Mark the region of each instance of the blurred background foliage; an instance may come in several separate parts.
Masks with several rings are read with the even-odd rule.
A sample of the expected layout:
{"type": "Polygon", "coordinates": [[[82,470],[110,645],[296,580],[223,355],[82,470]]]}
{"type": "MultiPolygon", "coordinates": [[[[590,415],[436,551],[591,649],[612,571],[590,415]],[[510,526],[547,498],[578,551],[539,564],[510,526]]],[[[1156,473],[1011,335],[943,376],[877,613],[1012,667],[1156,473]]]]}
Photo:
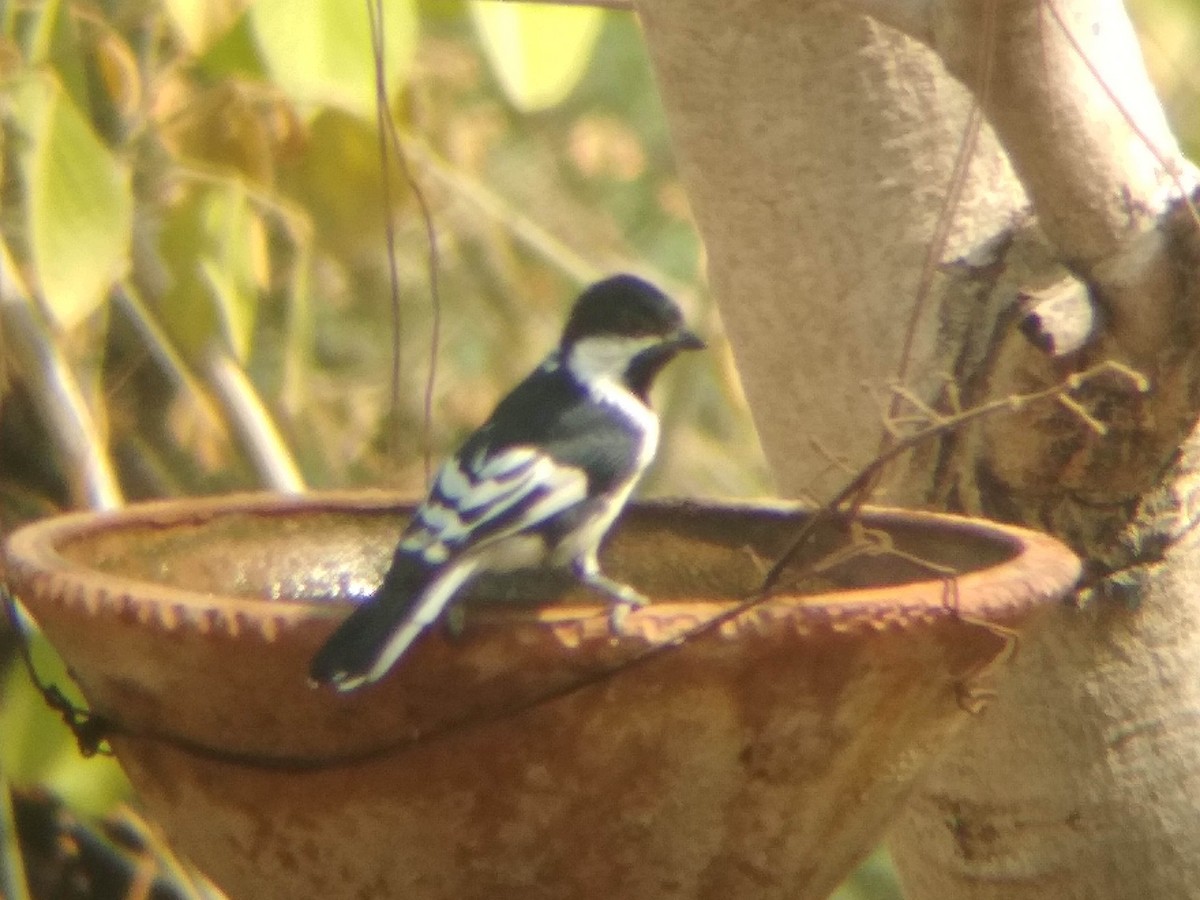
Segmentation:
{"type": "MultiPolygon", "coordinates": [[[[422,492],[428,455],[435,463],[485,417],[497,399],[553,344],[569,301],[586,282],[620,269],[639,272],[673,293],[714,348],[671,367],[655,399],[666,420],[664,447],[643,488],[646,494],[757,496],[772,490],[715,310],[703,285],[703,254],[678,177],[636,18],[629,12],[454,0],[378,0],[382,39],[374,43],[367,4],[336,0],[0,0],[0,531],[61,508],[114,506],[133,499],[234,490],[375,486],[422,492]],[[397,138],[384,164],[376,117],[376,58],[397,138]],[[393,302],[387,221],[393,226],[397,294],[393,302]]],[[[67,837],[55,845],[60,869],[99,846],[114,859],[157,853],[162,896],[210,896],[211,889],[190,879],[124,801],[128,788],[111,758],[84,760],[16,665],[12,630],[0,628],[0,777],[25,787],[12,804],[0,802],[0,872],[14,873],[13,821],[37,821],[67,837]]],[[[1196,104],[1197,0],[1139,0],[1134,9],[1155,75],[1181,137],[1196,156],[1200,119],[1196,104]]],[[[898,897],[887,861],[880,854],[840,891],[839,900],[898,897]]],[[[33,642],[37,667],[60,686],[69,680],[49,648],[33,642]]],[[[78,876],[72,889],[31,896],[120,896],[78,876]]],[[[19,899],[20,884],[0,882],[0,894],[19,899]]]]}

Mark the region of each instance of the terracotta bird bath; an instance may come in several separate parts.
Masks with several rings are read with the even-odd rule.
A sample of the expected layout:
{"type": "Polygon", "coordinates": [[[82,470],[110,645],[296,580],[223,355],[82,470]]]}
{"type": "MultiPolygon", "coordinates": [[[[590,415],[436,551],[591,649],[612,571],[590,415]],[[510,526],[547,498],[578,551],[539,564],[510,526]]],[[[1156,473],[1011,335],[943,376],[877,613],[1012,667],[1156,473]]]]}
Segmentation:
{"type": "Polygon", "coordinates": [[[432,628],[384,681],[349,696],[310,688],[307,663],[340,618],[377,583],[409,506],[388,495],[341,494],[288,499],[255,495],[149,504],[106,515],[71,515],[41,522],[13,534],[6,547],[4,577],[62,654],[93,709],[113,723],[112,745],[152,818],[233,898],[502,898],[720,898],[824,898],[875,843],[917,776],[971,712],[1014,642],[1003,635],[1067,592],[1079,574],[1075,557],[1047,537],[1013,528],[931,514],[868,511],[863,523],[895,547],[834,557],[841,531],[828,525],[815,558],[826,562],[784,576],[780,594],[684,641],[682,634],[725,612],[754,588],[808,514],[799,506],[670,503],[637,505],[626,514],[606,548],[605,569],[654,598],[613,636],[604,604],[545,575],[479,584],[458,633],[432,628]]]}

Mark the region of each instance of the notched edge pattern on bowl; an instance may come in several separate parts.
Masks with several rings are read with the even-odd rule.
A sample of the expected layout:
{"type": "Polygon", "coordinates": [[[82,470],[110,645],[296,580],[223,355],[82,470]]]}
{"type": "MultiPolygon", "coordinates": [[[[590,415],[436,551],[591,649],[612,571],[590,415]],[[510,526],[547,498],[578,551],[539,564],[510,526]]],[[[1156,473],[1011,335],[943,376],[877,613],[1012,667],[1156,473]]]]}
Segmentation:
{"type": "MultiPolygon", "coordinates": [[[[233,638],[254,634],[269,643],[276,641],[282,633],[309,615],[306,609],[296,604],[290,609],[271,600],[275,607],[270,614],[249,615],[240,610],[225,608],[234,605],[230,600],[216,595],[195,594],[206,603],[202,608],[194,602],[181,600],[145,599],[138,597],[134,588],[114,589],[102,586],[92,589],[72,581],[71,576],[38,571],[32,566],[8,560],[9,571],[29,575],[22,579],[39,601],[57,605],[68,611],[80,612],[94,619],[109,611],[122,619],[172,632],[192,630],[202,635],[219,634],[233,638]]],[[[166,594],[180,590],[156,585],[154,590],[166,594]]]]}
{"type": "MultiPolygon", "coordinates": [[[[1018,585],[1040,598],[1059,590],[1072,565],[1077,578],[1078,563],[1055,552],[1033,532],[1005,527],[1009,537],[1023,548],[1016,557],[957,577],[964,582],[983,578],[996,569],[1017,567],[1005,583],[997,585],[994,578],[981,601],[962,611],[929,597],[935,581],[918,582],[897,588],[853,589],[840,593],[838,602],[810,606],[803,612],[804,595],[779,594],[720,623],[716,629],[723,639],[733,639],[746,631],[766,635],[788,619],[795,633],[803,635],[824,627],[835,632],[902,630],[939,618],[963,614],[1002,623],[1022,618],[1029,606],[1018,599],[1027,595],[1018,585]],[[893,592],[886,600],[880,593],[893,592]]],[[[268,643],[302,622],[337,618],[337,604],[320,605],[297,600],[265,600],[252,615],[239,608],[246,599],[192,592],[174,586],[102,576],[120,588],[101,586],[91,591],[72,580],[81,572],[94,572],[71,564],[64,573],[45,572],[50,563],[64,560],[51,543],[87,533],[75,526],[82,516],[51,531],[38,542],[27,540],[19,545],[21,553],[33,561],[14,559],[10,552],[3,561],[11,573],[20,573],[40,598],[96,617],[106,610],[170,632],[193,628],[198,634],[256,635],[268,643]]],[[[370,512],[403,507],[403,502],[383,496],[330,495],[305,501],[282,502],[278,509],[265,505],[280,500],[266,495],[248,495],[225,500],[210,499],[205,508],[172,518],[169,510],[153,508],[142,513],[141,522],[166,525],[181,522],[206,522],[226,512],[276,516],[302,508],[345,512],[347,504],[370,512]]],[[[700,604],[711,605],[714,618],[732,608],[733,600],[714,601],[664,601],[630,614],[621,635],[640,638],[650,644],[667,644],[702,626],[709,618],[694,608],[700,604]]],[[[543,607],[526,622],[548,629],[563,646],[574,647],[599,637],[612,637],[604,604],[591,607],[543,607]]],[[[916,514],[933,524],[955,518],[939,514],[916,514]]],[[[671,508],[669,501],[645,504],[658,513],[671,508]]],[[[874,511],[884,521],[894,516],[893,510],[874,511]]],[[[521,620],[508,611],[502,614],[510,621],[521,620]]],[[[779,513],[795,511],[779,504],[779,513]]],[[[963,585],[964,596],[972,589],[963,585]]]]}

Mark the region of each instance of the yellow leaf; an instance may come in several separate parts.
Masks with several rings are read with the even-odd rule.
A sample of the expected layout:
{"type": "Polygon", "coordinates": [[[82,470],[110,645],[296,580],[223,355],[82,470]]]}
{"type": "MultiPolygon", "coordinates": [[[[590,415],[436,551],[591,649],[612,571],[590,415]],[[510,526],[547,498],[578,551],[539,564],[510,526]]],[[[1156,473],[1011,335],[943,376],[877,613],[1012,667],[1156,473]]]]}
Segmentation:
{"type": "Polygon", "coordinates": [[[235,178],[219,184],[194,187],[191,193],[165,216],[158,246],[164,263],[171,274],[171,286],[156,303],[165,330],[185,355],[195,358],[203,354],[214,341],[222,342],[240,362],[248,358],[257,314],[259,281],[266,240],[262,223],[246,197],[245,190],[235,178]]]}
{"type": "Polygon", "coordinates": [[[471,16],[489,62],[510,102],[522,112],[534,112],[554,106],[563,101],[575,87],[585,71],[604,20],[604,11],[596,8],[543,6],[514,3],[480,2],[469,3],[471,16]]]}
{"type": "MultiPolygon", "coordinates": [[[[370,22],[366,5],[342,0],[306,0],[301,9],[293,0],[256,0],[249,13],[257,43],[273,80],[302,108],[305,115],[315,114],[320,106],[332,106],[365,118],[375,116],[375,78],[370,22]]],[[[408,73],[415,52],[418,22],[413,0],[383,0],[384,58],[390,96],[408,73]]]]}
{"type": "Polygon", "coordinates": [[[243,0],[164,0],[163,7],[171,24],[187,49],[194,54],[199,54],[218,38],[225,34],[241,14],[246,4],[243,0]]]}
{"type": "Polygon", "coordinates": [[[58,322],[69,329],[102,304],[112,283],[127,270],[132,228],[133,201],[128,170],[101,141],[55,77],[46,75],[21,80],[12,91],[17,122],[23,134],[21,161],[26,197],[27,228],[31,257],[43,299],[58,322]]]}

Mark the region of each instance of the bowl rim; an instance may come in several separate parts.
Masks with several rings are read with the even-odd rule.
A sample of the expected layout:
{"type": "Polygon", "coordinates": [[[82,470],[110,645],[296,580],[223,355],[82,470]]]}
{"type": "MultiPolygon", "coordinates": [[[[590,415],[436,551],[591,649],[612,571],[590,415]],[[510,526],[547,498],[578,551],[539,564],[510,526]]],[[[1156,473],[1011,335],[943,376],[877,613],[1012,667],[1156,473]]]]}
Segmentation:
{"type": "MultiPolygon", "coordinates": [[[[116,526],[201,524],[230,513],[282,517],[299,511],[384,513],[412,508],[420,499],[399,492],[372,489],[325,491],[297,494],[250,492],[139,502],[116,510],[71,512],[37,520],[10,533],[0,549],[0,575],[13,594],[83,606],[96,615],[106,607],[143,607],[142,619],[151,619],[172,630],[182,621],[204,621],[242,630],[249,615],[263,620],[259,629],[269,639],[276,631],[310,619],[339,619],[356,602],[349,599],[332,601],[238,596],[202,591],[104,572],[72,561],[58,551],[59,544],[116,526]]],[[[988,520],[938,512],[867,506],[859,511],[867,524],[929,527],[1005,543],[1012,547],[1012,556],[991,565],[957,574],[954,579],[957,596],[953,609],[945,604],[946,577],[820,594],[776,591],[754,608],[802,605],[829,618],[874,619],[886,610],[922,618],[939,613],[982,616],[1001,622],[1022,616],[1041,601],[1066,595],[1082,572],[1078,558],[1059,541],[1041,532],[988,520]]],[[[637,500],[629,505],[633,512],[668,513],[672,510],[764,514],[788,517],[814,511],[814,505],[788,500],[667,499],[637,500]]],[[[528,621],[532,609],[538,621],[554,625],[604,615],[607,605],[599,601],[594,604],[496,604],[485,616],[528,621]]],[[[659,600],[632,614],[631,619],[668,618],[707,609],[714,615],[743,601],[735,597],[659,600]]]]}

